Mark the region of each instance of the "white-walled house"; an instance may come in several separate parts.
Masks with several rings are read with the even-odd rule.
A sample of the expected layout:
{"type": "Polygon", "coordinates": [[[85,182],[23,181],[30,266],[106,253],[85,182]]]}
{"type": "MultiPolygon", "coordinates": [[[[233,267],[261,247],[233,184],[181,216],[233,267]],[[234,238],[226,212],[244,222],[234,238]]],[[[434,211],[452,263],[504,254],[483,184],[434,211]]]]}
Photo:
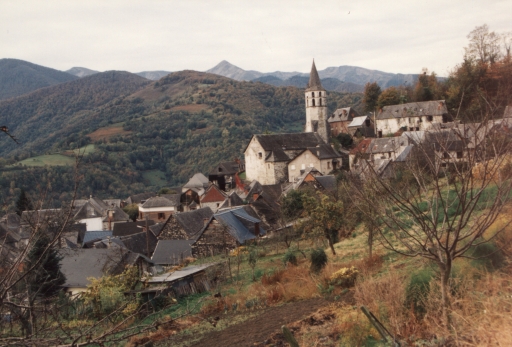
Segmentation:
{"type": "Polygon", "coordinates": [[[316,147],[307,148],[292,160],[288,165],[288,181],[293,182],[308,168],[315,168],[323,175],[325,175],[336,169],[340,169],[342,160],[339,154],[328,145],[323,144],[316,147]]]}
{"type": "Polygon", "coordinates": [[[449,121],[449,117],[445,101],[443,100],[418,102],[396,105],[384,106],[377,114],[376,119],[377,137],[392,135],[401,130],[408,131],[422,131],[430,129],[434,123],[445,123],[449,121]]]}

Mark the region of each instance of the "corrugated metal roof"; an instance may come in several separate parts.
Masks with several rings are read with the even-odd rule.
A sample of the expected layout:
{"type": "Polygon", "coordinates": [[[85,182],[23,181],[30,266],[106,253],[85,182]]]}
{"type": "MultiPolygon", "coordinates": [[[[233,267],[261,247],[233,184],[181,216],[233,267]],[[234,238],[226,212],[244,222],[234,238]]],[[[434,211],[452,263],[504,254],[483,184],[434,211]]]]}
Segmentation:
{"type": "Polygon", "coordinates": [[[212,266],[217,265],[217,263],[210,263],[208,264],[190,266],[183,268],[172,273],[168,273],[163,275],[151,277],[148,280],[149,283],[169,283],[173,282],[202,271],[212,266]]]}

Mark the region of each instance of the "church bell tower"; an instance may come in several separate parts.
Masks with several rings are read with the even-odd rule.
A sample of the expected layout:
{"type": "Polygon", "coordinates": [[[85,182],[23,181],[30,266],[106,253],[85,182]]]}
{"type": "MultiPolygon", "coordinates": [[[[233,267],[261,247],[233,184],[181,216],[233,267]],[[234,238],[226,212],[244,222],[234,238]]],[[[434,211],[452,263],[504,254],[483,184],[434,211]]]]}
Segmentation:
{"type": "Polygon", "coordinates": [[[305,91],[306,115],[306,119],[305,132],[316,132],[328,145],[330,136],[329,126],[327,120],[327,95],[326,91],[322,86],[315,64],[313,59],[309,82],[305,91]]]}

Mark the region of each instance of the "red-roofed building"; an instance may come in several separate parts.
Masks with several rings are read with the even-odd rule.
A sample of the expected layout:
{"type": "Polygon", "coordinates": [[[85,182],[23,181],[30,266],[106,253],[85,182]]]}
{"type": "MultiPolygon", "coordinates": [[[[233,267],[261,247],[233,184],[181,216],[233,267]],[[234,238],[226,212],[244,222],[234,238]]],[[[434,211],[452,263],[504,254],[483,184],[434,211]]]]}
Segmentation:
{"type": "Polygon", "coordinates": [[[228,197],[218,186],[211,184],[207,189],[205,193],[201,199],[201,207],[210,207],[213,212],[216,212],[223,203],[228,197]]]}

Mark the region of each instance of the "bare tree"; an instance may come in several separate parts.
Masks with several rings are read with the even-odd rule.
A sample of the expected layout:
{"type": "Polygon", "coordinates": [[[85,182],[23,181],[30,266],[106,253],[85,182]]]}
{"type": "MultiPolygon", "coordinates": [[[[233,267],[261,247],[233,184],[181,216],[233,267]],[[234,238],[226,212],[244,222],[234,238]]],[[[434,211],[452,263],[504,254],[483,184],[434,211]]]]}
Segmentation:
{"type": "Polygon", "coordinates": [[[512,170],[511,151],[511,142],[512,119],[494,120],[489,116],[486,121],[478,124],[459,124],[449,129],[434,128],[423,138],[415,137],[415,149],[406,163],[392,163],[385,176],[373,169],[374,163],[368,162],[365,181],[357,186],[353,201],[360,201],[363,206],[373,205],[373,209],[361,208],[364,218],[380,221],[375,226],[379,234],[379,241],[384,247],[405,256],[426,258],[436,263],[440,273],[444,323],[450,328],[450,280],[454,259],[471,256],[471,248],[494,239],[504,228],[497,230],[491,235],[485,234],[510,199],[512,170]]]}
{"type": "Polygon", "coordinates": [[[489,25],[485,24],[481,26],[478,26],[468,34],[469,46],[465,48],[466,56],[479,60],[483,63],[487,63],[494,64],[500,57],[500,35],[492,31],[489,31],[489,25]]]}

